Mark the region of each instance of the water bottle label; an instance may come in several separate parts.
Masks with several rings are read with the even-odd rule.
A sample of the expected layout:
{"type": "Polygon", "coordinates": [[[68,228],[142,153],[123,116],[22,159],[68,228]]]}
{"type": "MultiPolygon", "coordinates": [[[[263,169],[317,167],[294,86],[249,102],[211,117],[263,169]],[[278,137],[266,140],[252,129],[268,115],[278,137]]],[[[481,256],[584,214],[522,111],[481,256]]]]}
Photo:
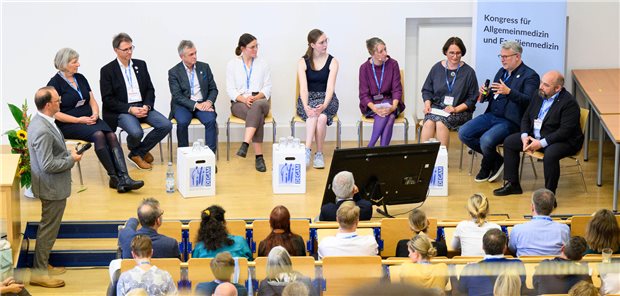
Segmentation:
{"type": "Polygon", "coordinates": [[[206,187],[212,187],[212,173],[211,166],[198,166],[190,168],[190,190],[196,190],[203,189],[206,187]]]}
{"type": "Polygon", "coordinates": [[[175,182],[173,178],[167,178],[166,183],[166,191],[170,193],[174,192],[175,190],[174,188],[175,182]]]}
{"type": "Polygon", "coordinates": [[[279,165],[279,177],[278,181],[280,185],[301,185],[301,164],[289,163],[284,163],[279,165]]]}
{"type": "Polygon", "coordinates": [[[436,166],[433,171],[429,186],[435,188],[439,188],[444,186],[444,167],[442,166],[436,166]]]}

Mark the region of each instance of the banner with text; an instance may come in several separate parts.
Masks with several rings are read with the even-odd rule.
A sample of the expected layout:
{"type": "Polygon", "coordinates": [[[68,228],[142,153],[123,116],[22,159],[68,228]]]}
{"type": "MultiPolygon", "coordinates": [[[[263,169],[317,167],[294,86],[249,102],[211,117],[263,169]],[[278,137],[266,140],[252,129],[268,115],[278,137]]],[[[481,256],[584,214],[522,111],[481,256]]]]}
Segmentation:
{"type": "Polygon", "coordinates": [[[503,42],[510,40],[518,41],[523,47],[522,59],[524,63],[533,69],[541,76],[549,70],[557,70],[564,74],[566,46],[566,0],[559,0],[538,2],[532,1],[515,2],[514,0],[496,0],[490,1],[483,0],[478,1],[474,19],[476,51],[475,62],[479,85],[483,84],[486,79],[492,80],[502,64],[498,56],[503,42]]]}

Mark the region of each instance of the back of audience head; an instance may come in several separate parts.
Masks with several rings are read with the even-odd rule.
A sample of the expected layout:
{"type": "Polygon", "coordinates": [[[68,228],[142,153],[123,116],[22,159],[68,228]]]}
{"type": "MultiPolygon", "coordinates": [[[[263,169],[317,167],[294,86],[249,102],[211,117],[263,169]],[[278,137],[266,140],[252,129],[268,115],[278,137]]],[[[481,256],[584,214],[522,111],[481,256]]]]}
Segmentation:
{"type": "Polygon", "coordinates": [[[517,270],[513,268],[508,268],[499,274],[495,282],[493,292],[494,296],[517,296],[521,295],[521,285],[522,285],[520,276],[517,270]]]}
{"type": "Polygon", "coordinates": [[[495,229],[490,229],[484,234],[483,239],[483,249],[486,255],[499,255],[504,254],[505,248],[506,248],[507,238],[505,233],[499,229],[493,228],[495,229]]]}
{"type": "Polygon", "coordinates": [[[150,197],[142,200],[140,205],[137,210],[137,213],[140,224],[144,227],[154,228],[156,225],[161,224],[161,221],[159,220],[163,214],[163,210],[161,210],[160,205],[158,200],[152,197],[150,197]]]}
{"type": "Polygon", "coordinates": [[[427,230],[429,226],[429,221],[426,216],[425,212],[419,209],[414,209],[409,215],[408,219],[409,225],[412,231],[413,231],[417,234],[421,232],[426,233],[427,230]]]}
{"type": "Polygon", "coordinates": [[[573,296],[598,296],[599,292],[597,288],[591,283],[586,281],[581,281],[576,284],[568,291],[568,295],[573,296]]]}
{"type": "Polygon", "coordinates": [[[583,237],[579,236],[573,236],[566,242],[562,248],[562,251],[565,257],[570,260],[577,261],[581,260],[584,254],[587,249],[587,245],[586,241],[583,237]]]}
{"type": "Polygon", "coordinates": [[[337,211],[337,221],[341,229],[346,230],[355,230],[359,221],[360,209],[353,201],[344,201],[340,206],[337,211]]]}
{"type": "Polygon", "coordinates": [[[486,222],[486,218],[488,214],[489,210],[489,205],[488,200],[485,195],[480,193],[476,193],[471,196],[468,200],[467,209],[470,215],[475,221],[478,226],[482,226],[486,222]]]}
{"type": "Polygon", "coordinates": [[[210,264],[210,268],[216,280],[226,282],[230,281],[232,274],[234,273],[235,263],[234,259],[230,253],[225,251],[219,253],[211,260],[210,264]]]}
{"type": "Polygon", "coordinates": [[[332,181],[332,190],[337,198],[348,199],[352,198],[355,185],[354,178],[352,173],[347,171],[341,171],[335,175],[332,181]]]}
{"type": "Polygon", "coordinates": [[[292,235],[290,227],[290,213],[286,207],[281,205],[277,205],[271,212],[269,221],[272,229],[272,232],[262,241],[265,246],[265,250],[269,250],[275,246],[281,246],[290,252],[294,252],[294,245],[292,239],[292,235]]]}
{"type": "Polygon", "coordinates": [[[586,230],[585,238],[590,248],[591,249],[597,252],[601,252],[605,248],[610,248],[615,252],[620,249],[620,228],[613,212],[607,209],[602,209],[597,211],[587,225],[586,230]]]}
{"type": "Polygon", "coordinates": [[[224,282],[224,283],[219,284],[216,288],[213,294],[213,296],[237,296],[238,294],[236,287],[232,284],[228,282],[224,282]]]}
{"type": "Polygon", "coordinates": [[[134,258],[151,258],[153,253],[152,242],[150,238],[146,235],[136,235],[131,242],[131,251],[134,258]]]}
{"type": "Polygon", "coordinates": [[[266,272],[266,279],[271,280],[278,278],[278,275],[283,274],[288,274],[292,273],[292,262],[289,254],[282,246],[277,246],[272,248],[268,255],[267,261],[266,272]]]}
{"type": "Polygon", "coordinates": [[[555,201],[555,196],[553,192],[545,188],[541,188],[533,192],[532,197],[532,203],[533,209],[537,215],[549,216],[553,210],[555,201]]]}
{"type": "Polygon", "coordinates": [[[201,212],[201,222],[198,234],[197,241],[204,243],[207,250],[215,250],[225,246],[229,246],[234,243],[232,239],[228,238],[228,231],[226,227],[226,222],[224,217],[225,211],[223,208],[217,205],[212,205],[201,212]]]}
{"type": "Polygon", "coordinates": [[[433,246],[431,241],[426,234],[420,233],[412,238],[407,244],[409,251],[409,257],[416,262],[419,262],[423,260],[428,261],[437,254],[437,250],[433,246]]]}
{"type": "Polygon", "coordinates": [[[128,296],[148,296],[148,292],[143,288],[136,288],[131,290],[125,295],[128,296]]]}
{"type": "Polygon", "coordinates": [[[298,281],[294,281],[290,283],[286,285],[286,286],[283,290],[281,295],[284,296],[308,296],[309,294],[309,290],[307,286],[302,282],[298,281]]]}

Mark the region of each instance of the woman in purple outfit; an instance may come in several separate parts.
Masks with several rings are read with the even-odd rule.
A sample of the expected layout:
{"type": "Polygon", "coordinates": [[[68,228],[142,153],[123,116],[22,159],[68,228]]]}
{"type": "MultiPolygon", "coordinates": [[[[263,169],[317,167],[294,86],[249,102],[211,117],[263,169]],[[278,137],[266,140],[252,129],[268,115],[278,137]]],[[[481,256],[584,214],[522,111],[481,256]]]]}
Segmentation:
{"type": "Polygon", "coordinates": [[[393,59],[388,55],[385,43],[379,38],[374,37],[366,40],[366,46],[371,57],[360,66],[359,75],[359,96],[360,102],[359,106],[362,114],[368,118],[374,118],[374,123],[371,138],[367,147],[373,147],[380,137],[380,146],[388,146],[391,140],[394,121],[405,108],[402,98],[402,88],[400,70],[397,61],[393,59]]]}

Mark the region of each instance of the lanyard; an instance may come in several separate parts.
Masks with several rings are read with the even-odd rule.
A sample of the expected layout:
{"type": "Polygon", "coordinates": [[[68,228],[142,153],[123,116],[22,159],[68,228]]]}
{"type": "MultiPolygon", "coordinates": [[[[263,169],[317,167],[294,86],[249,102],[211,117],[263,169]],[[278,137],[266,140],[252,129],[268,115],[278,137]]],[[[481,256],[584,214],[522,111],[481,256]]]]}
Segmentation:
{"type": "Polygon", "coordinates": [[[506,84],[509,80],[511,78],[511,74],[508,74],[510,73],[506,70],[504,73],[503,78],[503,82],[506,84]]]}
{"type": "Polygon", "coordinates": [[[380,94],[381,92],[381,88],[383,83],[384,73],[385,62],[383,62],[381,70],[381,73],[380,82],[377,78],[374,61],[374,59],[371,59],[372,63],[372,70],[375,82],[378,89],[378,93],[380,94]]]}
{"type": "Polygon", "coordinates": [[[246,90],[248,90],[249,92],[250,86],[250,81],[251,75],[252,75],[254,58],[252,58],[251,63],[249,74],[245,63],[245,62],[242,57],[242,61],[246,75],[246,90]]]}
{"type": "Polygon", "coordinates": [[[127,77],[127,79],[131,89],[133,89],[132,77],[131,72],[131,63],[129,63],[127,67],[124,69],[127,77]]]}
{"type": "Polygon", "coordinates": [[[195,68],[195,64],[190,72],[190,82],[189,80],[190,86],[190,97],[194,96],[194,80],[196,71],[195,68]]]}
{"type": "Polygon", "coordinates": [[[546,115],[550,109],[555,100],[554,96],[548,99],[544,100],[541,106],[541,108],[538,114],[538,119],[539,119],[543,120],[546,115]],[[550,100],[551,102],[547,104],[544,104],[550,100]]]}
{"type": "Polygon", "coordinates": [[[80,88],[76,78],[74,75],[74,81],[76,86],[74,87],[72,83],[59,71],[59,73],[58,73],[70,86],[72,88],[77,92],[80,97],[80,100],[84,100],[83,95],[80,88]]]}
{"type": "Polygon", "coordinates": [[[448,62],[446,59],[446,65],[445,69],[446,75],[446,83],[448,88],[448,92],[452,94],[452,90],[457,77],[458,72],[460,68],[460,61],[458,64],[456,71],[454,75],[454,80],[453,78],[452,82],[449,82],[448,77],[448,62]]]}

